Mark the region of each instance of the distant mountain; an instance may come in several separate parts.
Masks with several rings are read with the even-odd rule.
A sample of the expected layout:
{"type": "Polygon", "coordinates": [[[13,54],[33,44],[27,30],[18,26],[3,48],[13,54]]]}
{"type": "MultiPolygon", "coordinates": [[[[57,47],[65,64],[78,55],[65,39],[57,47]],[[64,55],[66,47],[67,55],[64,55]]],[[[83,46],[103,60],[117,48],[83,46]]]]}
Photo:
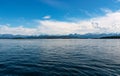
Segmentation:
{"type": "Polygon", "coordinates": [[[21,38],[26,38],[27,36],[22,35],[18,35],[6,34],[0,34],[0,39],[8,39],[21,38]]]}
{"type": "Polygon", "coordinates": [[[19,35],[5,34],[0,34],[0,39],[89,39],[89,38],[93,39],[97,39],[102,38],[100,39],[113,38],[120,38],[120,34],[114,33],[104,34],[106,33],[100,34],[94,34],[90,33],[81,35],[82,34],[78,34],[74,33],[76,34],[61,35],[33,35],[29,36],[25,35],[19,35]]]}
{"type": "Polygon", "coordinates": [[[120,39],[120,36],[108,36],[106,37],[101,37],[101,39],[120,39]]]}

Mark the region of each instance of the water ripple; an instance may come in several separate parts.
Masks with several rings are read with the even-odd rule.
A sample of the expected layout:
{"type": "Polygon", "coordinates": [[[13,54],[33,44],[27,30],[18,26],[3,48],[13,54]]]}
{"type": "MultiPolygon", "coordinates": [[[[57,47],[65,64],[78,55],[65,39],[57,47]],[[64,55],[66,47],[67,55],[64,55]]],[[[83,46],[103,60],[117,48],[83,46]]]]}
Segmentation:
{"type": "Polygon", "coordinates": [[[4,40],[6,41],[0,40],[0,76],[120,76],[120,53],[119,49],[120,50],[119,46],[120,42],[119,40],[98,40],[100,39],[94,40],[83,40],[85,39],[79,40],[80,39],[74,40],[60,39],[56,40],[52,40],[48,39],[50,40],[4,40]],[[117,41],[117,45],[116,43],[117,41]]]}

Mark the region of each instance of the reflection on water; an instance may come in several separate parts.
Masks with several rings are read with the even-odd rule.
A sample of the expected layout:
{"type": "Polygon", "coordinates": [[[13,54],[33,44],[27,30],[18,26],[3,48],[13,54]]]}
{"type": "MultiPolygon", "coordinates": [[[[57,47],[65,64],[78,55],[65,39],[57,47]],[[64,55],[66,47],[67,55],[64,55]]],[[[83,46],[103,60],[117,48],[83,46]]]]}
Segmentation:
{"type": "Polygon", "coordinates": [[[46,40],[42,39],[43,40],[0,40],[0,76],[119,76],[120,74],[120,40],[111,40],[87,39],[50,39],[46,40]]]}

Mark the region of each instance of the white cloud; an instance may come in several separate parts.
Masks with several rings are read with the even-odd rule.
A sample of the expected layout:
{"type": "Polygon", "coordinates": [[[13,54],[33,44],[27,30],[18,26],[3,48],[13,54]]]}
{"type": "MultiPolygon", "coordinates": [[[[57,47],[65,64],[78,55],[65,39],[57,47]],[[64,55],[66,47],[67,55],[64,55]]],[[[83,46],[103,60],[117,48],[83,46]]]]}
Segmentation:
{"type": "Polygon", "coordinates": [[[120,33],[120,11],[116,11],[118,12],[108,12],[105,16],[94,18],[87,20],[79,21],[75,22],[71,22],[55,21],[49,20],[43,21],[39,21],[39,22],[41,26],[39,26],[39,29],[42,31],[40,31],[41,33],[50,34],[62,34],[77,33],[81,34],[90,33],[120,33]]]}
{"type": "Polygon", "coordinates": [[[18,35],[16,34],[25,35],[33,35],[37,33],[35,32],[37,32],[35,28],[26,28],[22,26],[16,27],[11,27],[7,25],[0,25],[0,34],[11,34],[18,35]]]}
{"type": "Polygon", "coordinates": [[[52,17],[48,15],[46,16],[44,16],[43,19],[50,19],[52,17]]]}
{"type": "Polygon", "coordinates": [[[106,13],[112,13],[113,11],[108,8],[100,8],[101,10],[102,11],[106,13]]]}
{"type": "Polygon", "coordinates": [[[1,25],[0,28],[0,33],[15,34],[33,35],[38,34],[65,34],[76,33],[80,34],[91,33],[120,33],[120,11],[115,11],[117,12],[110,12],[105,14],[107,15],[100,17],[93,18],[86,20],[81,20],[69,22],[65,21],[61,21],[49,20],[37,20],[38,24],[39,25],[35,28],[26,28],[21,26],[17,27],[10,27],[10,24],[9,26],[5,25],[1,25]]]}

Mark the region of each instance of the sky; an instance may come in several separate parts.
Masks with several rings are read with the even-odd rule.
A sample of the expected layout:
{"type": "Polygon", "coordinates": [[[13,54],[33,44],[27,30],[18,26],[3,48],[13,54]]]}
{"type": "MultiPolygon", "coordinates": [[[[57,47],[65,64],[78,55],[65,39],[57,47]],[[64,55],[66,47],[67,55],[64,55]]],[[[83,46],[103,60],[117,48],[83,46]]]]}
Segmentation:
{"type": "Polygon", "coordinates": [[[76,33],[80,34],[93,33],[98,33],[96,34],[103,33],[120,33],[120,0],[0,0],[0,34],[8,34],[32,35],[51,34],[49,35],[63,34],[67,34],[76,33]]]}

